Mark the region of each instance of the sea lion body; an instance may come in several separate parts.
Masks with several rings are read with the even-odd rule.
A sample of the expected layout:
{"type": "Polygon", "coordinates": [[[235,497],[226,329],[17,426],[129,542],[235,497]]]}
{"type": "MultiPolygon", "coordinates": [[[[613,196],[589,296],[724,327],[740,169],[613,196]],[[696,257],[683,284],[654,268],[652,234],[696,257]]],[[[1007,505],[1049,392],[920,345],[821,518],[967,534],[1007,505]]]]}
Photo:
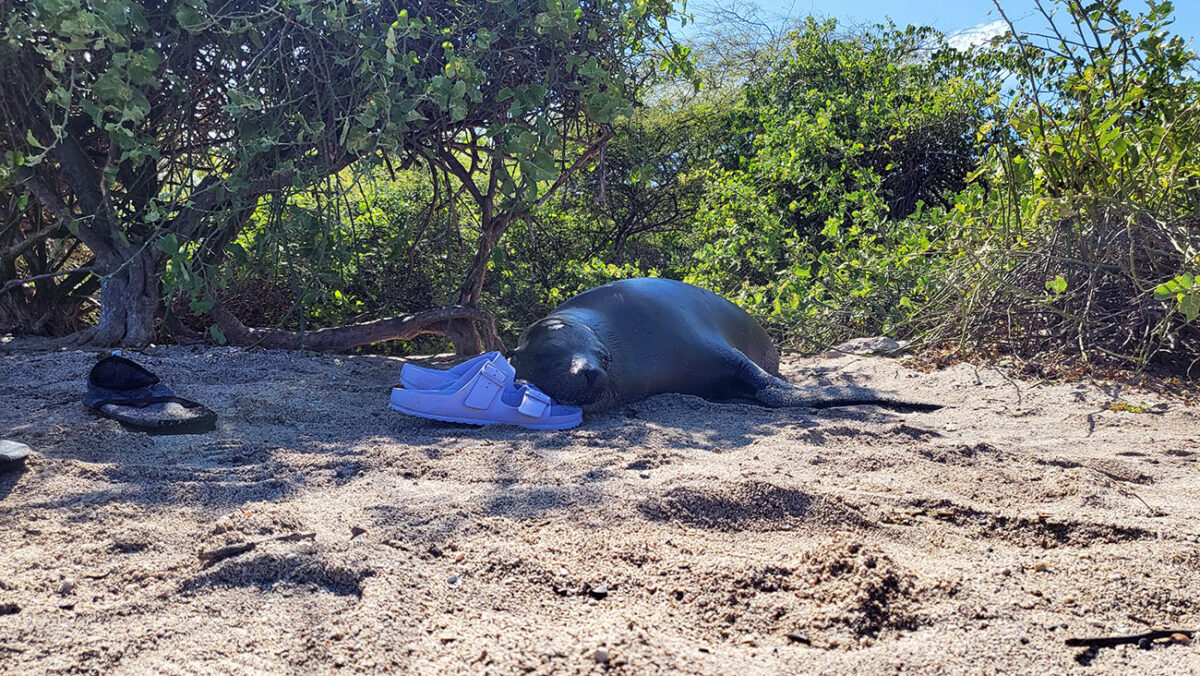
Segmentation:
{"type": "Polygon", "coordinates": [[[876,402],[909,408],[925,407],[882,397],[870,389],[851,387],[798,388],[779,377],[779,354],[761,325],[742,309],[715,293],[678,281],[656,278],[618,280],[576,295],[524,330],[510,358],[518,377],[528,380],[562,403],[577,405],[591,412],[661,393],[686,393],[711,399],[752,398],[770,407],[795,406],[822,407],[876,402]]]}

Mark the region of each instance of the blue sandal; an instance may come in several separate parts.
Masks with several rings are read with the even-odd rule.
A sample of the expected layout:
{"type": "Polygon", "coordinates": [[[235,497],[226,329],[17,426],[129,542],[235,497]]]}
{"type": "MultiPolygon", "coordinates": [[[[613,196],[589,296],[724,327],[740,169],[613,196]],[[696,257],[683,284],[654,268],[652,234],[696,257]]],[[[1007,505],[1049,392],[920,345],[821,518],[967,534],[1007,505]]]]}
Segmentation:
{"type": "MultiPolygon", "coordinates": [[[[418,417],[475,425],[511,424],[533,429],[569,429],[582,423],[582,410],[577,407],[555,404],[549,396],[531,384],[515,380],[515,371],[499,352],[495,352],[473,360],[473,370],[460,369],[458,375],[444,377],[449,384],[439,389],[421,389],[393,388],[390,400],[390,409],[418,417]]],[[[431,377],[420,382],[435,382],[431,377]]]]}
{"type": "Polygon", "coordinates": [[[414,390],[440,390],[455,384],[460,377],[468,373],[476,373],[484,364],[493,360],[500,352],[489,352],[477,356],[446,370],[423,367],[408,363],[403,364],[400,377],[401,384],[404,388],[414,390]]]}

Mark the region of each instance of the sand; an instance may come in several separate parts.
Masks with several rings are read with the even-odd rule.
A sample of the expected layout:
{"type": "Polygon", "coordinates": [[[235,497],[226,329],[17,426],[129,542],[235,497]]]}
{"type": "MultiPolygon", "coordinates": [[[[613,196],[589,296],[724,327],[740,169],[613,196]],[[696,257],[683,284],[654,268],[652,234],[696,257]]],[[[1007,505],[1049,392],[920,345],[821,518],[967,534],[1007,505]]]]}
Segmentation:
{"type": "Polygon", "coordinates": [[[1200,410],[1170,399],[1100,384],[1040,384],[1013,380],[994,368],[962,365],[920,374],[897,360],[873,357],[787,358],[783,371],[794,381],[863,384],[953,406],[934,413],[897,414],[868,406],[810,414],[666,394],[587,418],[581,428],[560,432],[467,427],[406,417],[387,410],[387,392],[398,379],[401,359],[216,348],[156,347],[130,356],[221,416],[218,431],[194,436],[147,436],[90,413],[79,402],[94,353],[40,351],[37,341],[0,345],[0,434],[35,448],[24,473],[0,475],[0,673],[631,673],[769,674],[792,673],[1200,673],[1200,647],[1177,642],[1084,651],[1064,644],[1068,637],[1139,633],[1153,626],[1200,629],[1200,410]],[[199,554],[246,541],[259,544],[252,550],[207,564],[199,554]],[[1133,404],[1134,411],[1108,410],[1113,401],[1133,404]]]}

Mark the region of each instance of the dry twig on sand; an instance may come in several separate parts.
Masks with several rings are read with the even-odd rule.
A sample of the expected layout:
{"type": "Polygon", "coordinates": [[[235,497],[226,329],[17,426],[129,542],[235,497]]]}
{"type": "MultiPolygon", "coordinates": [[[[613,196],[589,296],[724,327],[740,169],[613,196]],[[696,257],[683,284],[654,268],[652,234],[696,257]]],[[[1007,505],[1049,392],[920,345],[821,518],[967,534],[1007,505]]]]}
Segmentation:
{"type": "Polygon", "coordinates": [[[1087,638],[1066,638],[1066,645],[1076,647],[1109,647],[1132,644],[1139,644],[1142,640],[1149,641],[1165,638],[1173,638],[1178,634],[1191,641],[1199,631],[1195,630],[1165,629],[1137,634],[1087,638]]]}
{"type": "Polygon", "coordinates": [[[268,538],[254,542],[246,542],[236,543],[211,550],[203,550],[199,553],[199,557],[206,568],[220,561],[245,553],[254,549],[260,544],[273,541],[290,542],[315,539],[315,533],[294,533],[268,538]]]}

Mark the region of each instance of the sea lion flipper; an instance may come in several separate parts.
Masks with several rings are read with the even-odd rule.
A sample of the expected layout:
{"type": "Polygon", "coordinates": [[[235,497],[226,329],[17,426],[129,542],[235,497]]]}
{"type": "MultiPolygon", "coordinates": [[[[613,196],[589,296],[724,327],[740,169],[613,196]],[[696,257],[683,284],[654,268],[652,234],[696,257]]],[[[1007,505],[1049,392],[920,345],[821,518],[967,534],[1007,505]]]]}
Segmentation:
{"type": "Polygon", "coordinates": [[[870,388],[854,386],[798,386],[768,373],[743,356],[745,363],[741,365],[742,377],[757,400],[766,406],[774,408],[827,408],[860,405],[874,405],[902,412],[925,412],[941,409],[942,405],[906,401],[870,388]]]}
{"type": "Polygon", "coordinates": [[[800,387],[784,381],[780,381],[755,391],[755,398],[767,406],[775,408],[792,407],[800,407],[817,409],[861,405],[873,405],[901,412],[926,412],[941,409],[941,405],[901,400],[869,388],[849,386],[822,386],[800,387]]]}

